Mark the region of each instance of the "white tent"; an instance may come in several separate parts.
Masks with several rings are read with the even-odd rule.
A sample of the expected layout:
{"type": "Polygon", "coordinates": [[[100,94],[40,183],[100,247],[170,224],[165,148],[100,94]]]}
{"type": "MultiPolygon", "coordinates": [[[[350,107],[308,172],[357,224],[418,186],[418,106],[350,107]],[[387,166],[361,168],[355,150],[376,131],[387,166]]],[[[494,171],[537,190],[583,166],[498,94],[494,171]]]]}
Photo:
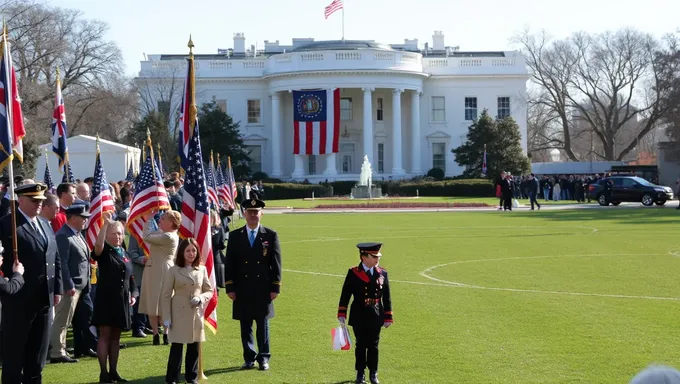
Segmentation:
{"type": "MultiPolygon", "coordinates": [[[[129,165],[132,164],[135,173],[139,173],[139,161],[141,149],[106,140],[100,139],[99,144],[102,164],[109,182],[115,182],[125,179],[128,171],[129,165]]],[[[67,139],[68,157],[74,177],[81,180],[94,176],[94,169],[96,158],[96,138],[91,136],[79,135],[67,139]]],[[[59,169],[59,160],[52,150],[52,143],[40,145],[41,155],[38,160],[35,181],[43,181],[45,166],[45,152],[47,152],[50,170],[53,182],[57,185],[61,182],[63,175],[63,169],[59,169]]]]}

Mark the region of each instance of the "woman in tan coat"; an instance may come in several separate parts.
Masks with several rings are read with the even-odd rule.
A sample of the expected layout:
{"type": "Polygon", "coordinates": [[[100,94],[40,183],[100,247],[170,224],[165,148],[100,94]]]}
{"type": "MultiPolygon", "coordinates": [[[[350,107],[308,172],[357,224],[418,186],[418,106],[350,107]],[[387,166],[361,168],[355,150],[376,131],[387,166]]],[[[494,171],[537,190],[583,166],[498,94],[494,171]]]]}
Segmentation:
{"type": "Polygon", "coordinates": [[[210,300],[213,294],[213,290],[208,275],[206,267],[201,264],[198,254],[198,244],[194,238],[187,238],[180,243],[174,265],[168,272],[163,283],[162,296],[162,306],[164,327],[171,330],[170,335],[171,347],[167,366],[166,383],[178,383],[181,370],[183,345],[187,343],[185,374],[186,383],[198,383],[198,343],[205,341],[204,324],[204,304],[210,300]]]}
{"type": "MultiPolygon", "coordinates": [[[[180,226],[181,215],[177,211],[166,211],[161,217],[158,224],[159,230],[154,230],[152,226],[154,211],[146,213],[146,222],[144,228],[144,240],[148,245],[150,254],[146,261],[145,268],[142,279],[142,286],[140,303],[138,312],[148,315],[153,333],[153,345],[160,345],[160,341],[158,329],[160,325],[161,307],[161,291],[164,278],[168,271],[174,264],[174,260],[179,240],[177,232],[180,226]]],[[[166,327],[163,337],[164,344],[168,345],[168,330],[166,327]]]]}

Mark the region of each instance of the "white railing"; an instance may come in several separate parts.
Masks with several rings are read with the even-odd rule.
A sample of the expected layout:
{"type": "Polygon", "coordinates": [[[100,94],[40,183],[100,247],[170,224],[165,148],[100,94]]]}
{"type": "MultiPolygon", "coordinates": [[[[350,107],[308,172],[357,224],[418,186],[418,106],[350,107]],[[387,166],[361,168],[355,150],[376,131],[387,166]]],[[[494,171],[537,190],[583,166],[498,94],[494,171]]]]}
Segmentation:
{"type": "MultiPolygon", "coordinates": [[[[398,72],[422,72],[432,75],[526,75],[527,71],[523,57],[519,55],[502,57],[424,57],[419,53],[365,49],[367,50],[344,51],[292,52],[263,57],[240,59],[210,60],[196,60],[195,65],[197,77],[221,78],[240,77],[260,77],[299,72],[326,71],[383,70],[398,72]]],[[[183,77],[183,70],[186,66],[186,60],[173,60],[171,61],[147,61],[141,63],[140,77],[151,77],[168,76],[173,73],[183,77]]]]}

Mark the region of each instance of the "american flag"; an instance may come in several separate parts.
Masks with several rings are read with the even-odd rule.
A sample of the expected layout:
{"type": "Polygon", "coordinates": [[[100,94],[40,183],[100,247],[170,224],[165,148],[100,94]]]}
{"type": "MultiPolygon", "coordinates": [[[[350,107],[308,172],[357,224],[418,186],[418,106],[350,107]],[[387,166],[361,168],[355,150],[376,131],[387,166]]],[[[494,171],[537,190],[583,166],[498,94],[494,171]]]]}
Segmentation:
{"type": "MultiPolygon", "coordinates": [[[[195,125],[193,134],[189,140],[187,164],[185,171],[185,178],[182,209],[182,219],[180,231],[180,237],[185,238],[194,237],[200,248],[200,255],[205,264],[212,287],[216,289],[212,243],[209,194],[202,160],[202,154],[198,124],[195,125]]],[[[214,333],[217,328],[217,295],[215,294],[205,307],[204,318],[207,325],[214,333]]]]}
{"type": "Polygon", "coordinates": [[[72,169],[69,162],[67,162],[64,166],[64,174],[62,178],[62,184],[65,183],[75,183],[75,178],[73,174],[72,169]]]}
{"type": "Polygon", "coordinates": [[[229,198],[232,208],[236,209],[236,198],[238,197],[238,193],[237,188],[230,157],[228,157],[228,162],[227,167],[225,171],[225,178],[226,192],[229,198]]]}
{"type": "Polygon", "coordinates": [[[16,156],[19,161],[23,163],[23,138],[26,134],[17,83],[15,70],[13,66],[9,43],[6,41],[7,33],[5,28],[3,35],[2,42],[0,72],[0,168],[3,168],[16,156]]]}
{"type": "Polygon", "coordinates": [[[184,87],[182,101],[180,107],[180,119],[178,141],[178,153],[180,160],[180,165],[181,171],[186,172],[188,157],[188,150],[189,142],[193,127],[197,124],[197,110],[194,99],[195,95],[194,62],[193,55],[187,61],[187,74],[184,87]]]}
{"type": "Polygon", "coordinates": [[[133,182],[135,179],[135,178],[132,161],[129,166],[128,170],[125,181],[133,182]]]}
{"type": "Polygon", "coordinates": [[[49,164],[47,156],[47,153],[45,153],[45,161],[46,161],[43,181],[44,183],[47,187],[47,191],[50,193],[55,194],[55,188],[54,184],[52,180],[51,173],[49,168],[49,164]]]}
{"type": "Polygon", "coordinates": [[[217,160],[217,165],[215,168],[215,179],[217,190],[218,199],[222,205],[223,204],[229,205],[230,201],[227,192],[227,187],[225,181],[224,174],[220,164],[219,155],[218,153],[217,160]]]}
{"type": "Polygon", "coordinates": [[[90,209],[90,218],[86,236],[86,241],[90,250],[94,249],[94,245],[103,223],[103,214],[106,212],[115,212],[115,207],[110,187],[100,157],[99,145],[97,143],[97,149],[94,178],[91,192],[90,209]]]}
{"type": "Polygon", "coordinates": [[[59,159],[59,168],[61,169],[68,160],[67,135],[67,128],[65,116],[65,108],[60,85],[59,72],[57,72],[56,89],[53,116],[51,125],[52,131],[52,151],[56,154],[59,159]]]}
{"type": "Polygon", "coordinates": [[[130,212],[128,216],[127,227],[130,234],[135,237],[147,256],[149,253],[148,245],[143,241],[143,230],[146,220],[143,218],[144,214],[154,209],[170,209],[170,206],[166,190],[165,190],[159,170],[152,156],[153,151],[149,150],[146,160],[142,168],[135,186],[135,193],[130,206],[130,212]]]}
{"type": "Polygon", "coordinates": [[[293,153],[297,155],[320,155],[339,152],[340,120],[340,90],[337,88],[325,90],[293,91],[294,138],[293,153]]]}
{"type": "Polygon", "coordinates": [[[213,208],[217,208],[220,206],[218,197],[217,186],[215,175],[214,163],[213,162],[212,154],[211,153],[210,164],[205,168],[206,174],[206,182],[208,190],[209,198],[210,203],[213,208]]]}
{"type": "Polygon", "coordinates": [[[343,9],[344,5],[342,0],[334,0],[334,1],[329,4],[329,5],[325,7],[325,19],[326,19],[331,15],[338,10],[343,9]]]}

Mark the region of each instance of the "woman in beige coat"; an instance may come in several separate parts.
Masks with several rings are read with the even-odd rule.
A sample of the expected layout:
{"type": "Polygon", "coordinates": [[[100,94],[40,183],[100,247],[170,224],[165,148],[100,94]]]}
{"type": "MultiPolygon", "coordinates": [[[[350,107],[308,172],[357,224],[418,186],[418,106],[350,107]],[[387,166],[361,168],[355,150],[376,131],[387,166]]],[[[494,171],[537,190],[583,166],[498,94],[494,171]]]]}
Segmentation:
{"type": "Polygon", "coordinates": [[[174,265],[165,276],[162,292],[162,306],[164,327],[171,330],[170,335],[171,347],[167,367],[165,383],[178,383],[181,370],[183,345],[187,343],[185,374],[186,383],[198,383],[198,343],[205,341],[204,324],[204,304],[210,300],[213,294],[213,288],[209,279],[206,267],[201,265],[198,253],[198,244],[194,238],[187,238],[180,243],[174,265]]]}
{"type": "MultiPolygon", "coordinates": [[[[161,291],[164,278],[168,271],[174,264],[174,260],[179,240],[177,232],[180,226],[181,215],[175,211],[167,211],[161,217],[158,224],[159,230],[154,230],[152,226],[154,211],[146,213],[146,222],[144,228],[144,240],[148,245],[150,254],[146,261],[142,281],[141,297],[138,312],[148,315],[153,333],[153,345],[160,345],[160,341],[158,329],[160,325],[161,307],[161,291]]],[[[164,344],[168,345],[168,331],[166,328],[163,337],[164,344]]]]}

